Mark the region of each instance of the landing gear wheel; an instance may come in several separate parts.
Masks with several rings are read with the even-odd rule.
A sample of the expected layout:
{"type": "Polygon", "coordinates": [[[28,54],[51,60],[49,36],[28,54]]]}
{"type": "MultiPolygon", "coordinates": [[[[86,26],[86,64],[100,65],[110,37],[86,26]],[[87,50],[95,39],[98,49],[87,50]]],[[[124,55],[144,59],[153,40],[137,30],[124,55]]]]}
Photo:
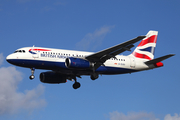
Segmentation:
{"type": "Polygon", "coordinates": [[[32,75],[28,78],[30,78],[30,80],[34,79],[35,77],[36,76],[32,75]]]}
{"type": "Polygon", "coordinates": [[[97,79],[92,76],[91,77],[91,80],[94,80],[97,79]]]}
{"type": "Polygon", "coordinates": [[[34,74],[35,68],[31,68],[31,76],[28,78],[31,80],[35,78],[34,74]]]}
{"type": "Polygon", "coordinates": [[[90,76],[92,80],[94,80],[98,78],[99,76],[99,75],[95,73],[90,76]]]}
{"type": "Polygon", "coordinates": [[[79,82],[75,82],[73,85],[74,90],[75,89],[78,89],[81,85],[79,82]]]}

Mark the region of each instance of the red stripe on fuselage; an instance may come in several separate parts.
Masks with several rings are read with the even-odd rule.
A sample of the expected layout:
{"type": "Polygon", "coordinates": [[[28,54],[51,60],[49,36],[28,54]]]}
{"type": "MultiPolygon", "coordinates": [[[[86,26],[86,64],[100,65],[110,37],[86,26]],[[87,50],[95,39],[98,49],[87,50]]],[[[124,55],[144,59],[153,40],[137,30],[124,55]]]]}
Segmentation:
{"type": "Polygon", "coordinates": [[[152,59],[148,56],[144,54],[136,53],[138,52],[133,52],[133,55],[138,58],[141,58],[150,60],[152,59]]]}
{"type": "Polygon", "coordinates": [[[52,50],[42,49],[31,49],[28,51],[32,51],[30,50],[35,51],[50,51],[52,50]]]}
{"type": "Polygon", "coordinates": [[[148,43],[156,43],[157,39],[157,35],[152,35],[154,36],[149,37],[146,39],[142,40],[138,46],[138,47],[141,46],[142,46],[148,43]]]}

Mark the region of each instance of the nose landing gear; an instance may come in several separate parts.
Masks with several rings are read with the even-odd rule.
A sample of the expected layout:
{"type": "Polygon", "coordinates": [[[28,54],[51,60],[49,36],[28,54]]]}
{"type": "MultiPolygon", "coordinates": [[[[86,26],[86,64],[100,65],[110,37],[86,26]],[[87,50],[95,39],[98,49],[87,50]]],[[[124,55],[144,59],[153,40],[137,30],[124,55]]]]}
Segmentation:
{"type": "Polygon", "coordinates": [[[34,74],[35,68],[31,68],[31,74],[29,78],[31,80],[35,78],[34,74]]]}

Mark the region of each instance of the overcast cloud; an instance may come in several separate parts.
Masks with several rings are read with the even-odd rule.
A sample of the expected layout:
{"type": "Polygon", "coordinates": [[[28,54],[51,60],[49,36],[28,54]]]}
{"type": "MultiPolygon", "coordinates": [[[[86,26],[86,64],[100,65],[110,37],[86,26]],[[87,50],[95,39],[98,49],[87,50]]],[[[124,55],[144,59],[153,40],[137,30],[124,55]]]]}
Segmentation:
{"type": "Polygon", "coordinates": [[[104,26],[99,29],[97,29],[92,33],[90,33],[86,34],[84,38],[76,44],[76,49],[81,50],[89,50],[90,47],[92,49],[90,50],[95,50],[97,47],[101,45],[103,40],[107,34],[107,33],[111,32],[111,29],[115,27],[113,26],[104,26]]]}
{"type": "MultiPolygon", "coordinates": [[[[19,70],[18,72],[15,67],[0,67],[0,115],[7,114],[12,114],[16,113],[21,110],[25,110],[29,112],[31,112],[35,109],[40,108],[46,105],[46,103],[45,99],[42,98],[45,88],[43,85],[39,85],[35,88],[31,90],[25,90],[24,92],[18,91],[18,85],[22,79],[22,74],[19,70]]],[[[0,57],[0,65],[3,61],[4,58],[1,52],[0,57]]]]}

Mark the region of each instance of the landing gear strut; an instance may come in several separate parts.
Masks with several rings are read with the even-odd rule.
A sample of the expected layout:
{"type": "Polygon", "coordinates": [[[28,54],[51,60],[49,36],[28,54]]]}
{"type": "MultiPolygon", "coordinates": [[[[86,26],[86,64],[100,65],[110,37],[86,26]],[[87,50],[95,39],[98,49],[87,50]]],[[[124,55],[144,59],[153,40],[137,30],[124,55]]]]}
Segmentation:
{"type": "Polygon", "coordinates": [[[30,79],[31,80],[35,78],[34,74],[35,68],[31,68],[31,76],[29,77],[30,79]]]}

